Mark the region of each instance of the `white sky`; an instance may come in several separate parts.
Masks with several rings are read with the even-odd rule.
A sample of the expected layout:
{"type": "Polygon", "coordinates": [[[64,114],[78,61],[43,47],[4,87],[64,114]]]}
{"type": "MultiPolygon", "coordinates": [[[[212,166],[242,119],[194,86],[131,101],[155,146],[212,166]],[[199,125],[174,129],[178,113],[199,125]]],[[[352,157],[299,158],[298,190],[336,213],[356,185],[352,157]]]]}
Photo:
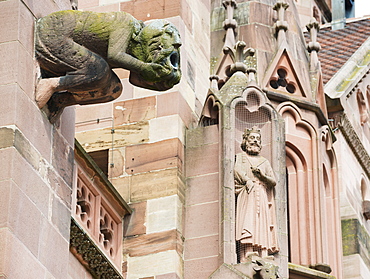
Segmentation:
{"type": "Polygon", "coordinates": [[[370,1],[368,0],[355,0],[355,17],[361,17],[366,15],[370,15],[370,1]]]}

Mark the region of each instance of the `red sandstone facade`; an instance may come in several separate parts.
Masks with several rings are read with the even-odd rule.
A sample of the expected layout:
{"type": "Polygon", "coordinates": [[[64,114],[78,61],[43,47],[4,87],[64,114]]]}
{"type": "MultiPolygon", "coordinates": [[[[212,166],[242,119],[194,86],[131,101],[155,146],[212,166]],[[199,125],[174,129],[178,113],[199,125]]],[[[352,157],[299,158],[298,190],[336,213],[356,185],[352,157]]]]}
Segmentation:
{"type": "Polygon", "coordinates": [[[257,125],[262,131],[262,155],[269,160],[277,180],[274,193],[275,218],[279,252],[264,260],[279,267],[280,278],[369,278],[370,274],[370,205],[370,80],[368,76],[370,47],[368,18],[348,21],[343,29],[333,30],[324,23],[337,22],[335,1],[281,1],[137,0],[79,0],[78,9],[96,11],[126,11],[142,21],[158,18],[166,18],[177,26],[182,38],[181,57],[182,81],[172,89],[161,93],[138,88],[129,84],[127,70],[116,70],[124,87],[123,93],[117,100],[105,104],[68,108],[56,124],[50,125],[45,114],[37,108],[33,94],[38,75],[34,54],[33,29],[35,19],[56,11],[70,8],[70,1],[30,1],[0,0],[0,94],[2,98],[0,124],[0,278],[111,278],[144,279],[247,278],[252,276],[251,263],[239,263],[238,244],[235,240],[235,201],[233,169],[244,129],[257,125]]]}

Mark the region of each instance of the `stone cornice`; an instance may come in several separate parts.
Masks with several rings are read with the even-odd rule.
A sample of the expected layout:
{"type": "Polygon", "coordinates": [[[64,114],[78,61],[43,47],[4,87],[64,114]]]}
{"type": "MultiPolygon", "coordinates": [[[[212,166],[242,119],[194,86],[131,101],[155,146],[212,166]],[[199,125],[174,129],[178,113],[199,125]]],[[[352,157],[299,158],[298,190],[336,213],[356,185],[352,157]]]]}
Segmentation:
{"type": "Polygon", "coordinates": [[[91,274],[95,279],[123,279],[122,275],[117,271],[113,265],[104,254],[100,249],[81,227],[80,227],[72,217],[71,221],[70,240],[70,249],[72,253],[91,274]]]}
{"type": "Polygon", "coordinates": [[[356,132],[346,114],[343,114],[341,118],[341,122],[339,124],[339,128],[344,136],[346,140],[360,164],[364,170],[367,176],[370,178],[370,158],[369,154],[366,150],[356,132]]]}

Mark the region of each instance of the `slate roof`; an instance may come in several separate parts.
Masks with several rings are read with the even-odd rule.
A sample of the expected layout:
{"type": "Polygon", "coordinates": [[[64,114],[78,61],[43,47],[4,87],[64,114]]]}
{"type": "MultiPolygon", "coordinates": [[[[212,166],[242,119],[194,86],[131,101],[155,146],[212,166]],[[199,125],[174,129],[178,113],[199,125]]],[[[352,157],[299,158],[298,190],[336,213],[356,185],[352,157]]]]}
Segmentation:
{"type": "Polygon", "coordinates": [[[370,36],[370,16],[365,18],[353,19],[347,20],[347,22],[344,29],[332,30],[330,26],[321,28],[318,34],[318,41],[321,45],[321,49],[318,55],[321,63],[324,84],[326,84],[354,53],[370,36]]]}

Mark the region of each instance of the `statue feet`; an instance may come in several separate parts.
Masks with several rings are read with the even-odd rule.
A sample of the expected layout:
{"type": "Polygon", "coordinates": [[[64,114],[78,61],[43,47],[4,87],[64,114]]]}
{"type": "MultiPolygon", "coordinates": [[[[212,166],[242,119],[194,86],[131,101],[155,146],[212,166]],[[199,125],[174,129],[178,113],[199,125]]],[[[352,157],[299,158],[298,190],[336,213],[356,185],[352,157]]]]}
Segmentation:
{"type": "Polygon", "coordinates": [[[40,109],[44,107],[50,99],[54,92],[57,91],[58,85],[59,87],[59,82],[60,78],[47,78],[39,80],[39,81],[36,87],[35,99],[37,104],[40,109]]]}

